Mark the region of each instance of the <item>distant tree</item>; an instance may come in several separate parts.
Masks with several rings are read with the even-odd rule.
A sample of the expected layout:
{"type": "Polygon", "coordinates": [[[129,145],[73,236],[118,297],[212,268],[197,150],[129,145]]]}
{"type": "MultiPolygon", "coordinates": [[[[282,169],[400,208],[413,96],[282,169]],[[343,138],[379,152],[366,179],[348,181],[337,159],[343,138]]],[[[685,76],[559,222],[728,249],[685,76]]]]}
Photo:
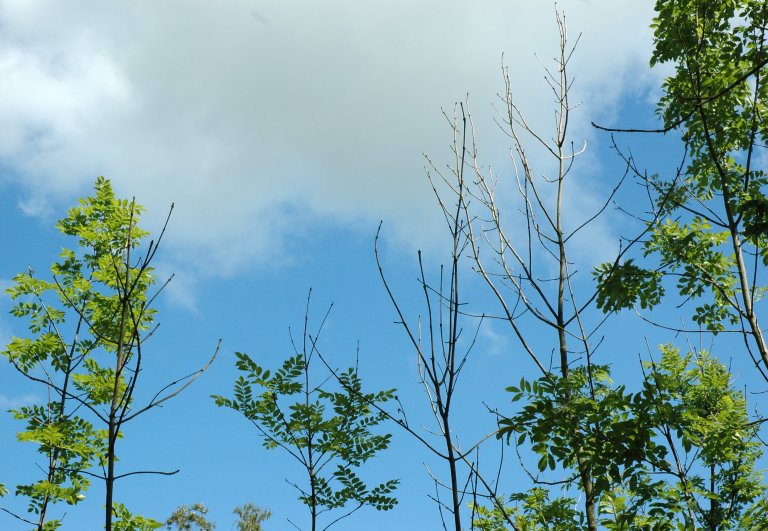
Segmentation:
{"type": "Polygon", "coordinates": [[[205,518],[209,510],[201,503],[197,503],[190,506],[183,505],[177,508],[165,522],[166,529],[175,529],[178,531],[213,531],[216,525],[205,518]]]}
{"type": "Polygon", "coordinates": [[[372,404],[381,404],[394,398],[394,389],[364,394],[357,367],[350,368],[339,375],[341,391],[328,391],[324,382],[328,377],[318,380],[311,363],[319,357],[318,340],[322,324],[314,338],[309,333],[309,300],[308,296],[301,347],[294,344],[294,354],[284,361],[281,367],[273,372],[262,367],[246,354],[238,352],[236,365],[242,374],[235,383],[233,399],[214,394],[215,404],[241,412],[260,432],[266,449],[282,448],[306,471],[306,484],[291,483],[299,492],[299,498],[309,509],[311,531],[317,531],[321,514],[336,509],[344,512],[323,526],[323,530],[367,505],[379,510],[390,510],[398,501],[390,495],[395,489],[399,480],[388,480],[370,489],[355,472],[367,461],[390,444],[390,434],[374,434],[373,429],[385,419],[385,415],[373,409],[372,404]]]}
{"type": "Polygon", "coordinates": [[[251,503],[246,503],[246,504],[236,507],[233,512],[239,517],[235,524],[237,531],[262,531],[262,527],[261,523],[271,517],[271,512],[267,509],[262,509],[251,503]]]}

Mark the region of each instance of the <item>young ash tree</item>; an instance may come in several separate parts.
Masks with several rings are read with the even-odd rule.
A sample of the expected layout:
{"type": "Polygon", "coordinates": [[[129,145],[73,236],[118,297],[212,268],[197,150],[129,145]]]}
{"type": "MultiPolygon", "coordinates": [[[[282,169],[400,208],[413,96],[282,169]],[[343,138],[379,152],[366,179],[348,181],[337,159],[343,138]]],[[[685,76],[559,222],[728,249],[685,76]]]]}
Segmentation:
{"type": "MultiPolygon", "coordinates": [[[[453,117],[447,116],[453,133],[452,162],[444,168],[429,159],[428,175],[452,240],[450,267],[440,271],[439,282],[428,282],[419,254],[420,282],[427,311],[414,323],[408,322],[379,265],[384,284],[417,355],[420,379],[425,388],[444,447],[439,448],[412,431],[403,420],[397,420],[446,463],[450,480],[441,483],[449,491],[450,502],[437,501],[440,508],[451,515],[450,527],[458,531],[464,528],[461,515],[465,494],[472,494],[470,521],[471,527],[528,529],[516,507],[509,507],[499,493],[501,469],[490,482],[483,476],[473,455],[485,439],[462,451],[450,419],[457,383],[475,342],[472,338],[460,349],[463,326],[472,318],[462,297],[466,291],[462,278],[470,267],[482,278],[501,309],[480,314],[480,325],[485,317],[507,324],[525,354],[548,382],[564,381],[566,394],[558,398],[561,403],[572,400],[573,380],[589,382],[593,400],[595,376],[591,360],[593,349],[584,313],[594,303],[594,292],[577,299],[573,264],[569,257],[574,238],[602,213],[605,206],[575,222],[567,223],[564,205],[578,152],[569,136],[569,119],[573,106],[569,99],[570,82],[567,65],[573,51],[568,44],[564,20],[559,15],[560,47],[554,70],[547,70],[547,80],[556,100],[556,131],[551,141],[531,128],[512,99],[510,78],[505,69],[506,90],[503,96],[502,128],[511,140],[522,214],[521,219],[507,220],[497,196],[497,177],[482,168],[475,142],[473,123],[463,104],[456,106],[453,117]],[[554,176],[541,178],[531,166],[522,136],[529,135],[551,158],[554,176]],[[538,348],[548,337],[558,354],[555,367],[547,364],[538,348]],[[522,247],[511,233],[526,235],[522,247]],[[465,482],[459,476],[460,465],[467,473],[465,482]]],[[[598,495],[594,484],[600,471],[583,433],[593,431],[593,426],[568,426],[572,430],[562,444],[573,459],[559,465],[568,471],[565,489],[580,492],[583,510],[576,510],[573,498],[547,505],[546,513],[554,512],[557,518],[548,518],[546,524],[570,522],[596,531],[598,523],[598,495]]],[[[548,495],[550,482],[539,475],[529,474],[538,488],[512,497],[523,506],[523,514],[533,514],[548,495]]],[[[539,461],[540,473],[557,465],[551,457],[539,461]]],[[[490,434],[500,438],[505,435],[503,423],[490,434]]],[[[606,206],[614,196],[615,189],[607,194],[606,206]]]]}
{"type": "MultiPolygon", "coordinates": [[[[768,216],[766,193],[765,152],[768,135],[764,119],[768,95],[764,80],[768,70],[766,39],[768,5],[761,1],[742,0],[716,1],[657,2],[653,25],[655,46],[650,65],[672,63],[674,73],[665,80],[658,110],[664,128],[648,131],[625,129],[613,131],[639,133],[680,132],[685,159],[675,175],[654,175],[635,169],[635,174],[648,191],[653,219],[646,221],[651,236],[643,244],[644,261],[639,266],[629,260],[621,264],[604,264],[595,272],[602,289],[598,303],[605,311],[658,306],[667,292],[678,292],[678,308],[690,308],[691,330],[644,316],[646,320],[677,332],[724,333],[741,336],[741,347],[732,356],[750,359],[757,377],[768,383],[768,352],[759,310],[766,287],[768,216]]],[[[701,434],[687,440],[687,448],[699,448],[702,466],[697,468],[674,463],[689,504],[689,526],[711,529],[765,529],[766,486],[755,462],[762,450],[757,430],[763,425],[766,413],[759,405],[755,409],[757,420],[748,419],[743,393],[737,397],[719,392],[731,383],[725,375],[712,384],[707,401],[699,410],[708,414],[699,419],[701,434]]],[[[677,442],[686,443],[685,432],[676,431],[677,442]]]]}
{"type": "Polygon", "coordinates": [[[477,464],[477,455],[482,445],[493,433],[462,449],[455,423],[456,397],[460,378],[476,342],[477,334],[483,321],[482,316],[469,315],[466,308],[463,278],[466,271],[466,254],[471,245],[464,202],[468,186],[464,179],[468,153],[465,148],[468,120],[462,103],[454,108],[454,117],[446,116],[453,129],[453,160],[446,170],[439,169],[428,159],[432,169],[428,174],[437,201],[445,222],[448,236],[448,264],[440,266],[437,274],[430,277],[425,271],[422,253],[418,252],[418,287],[422,300],[422,314],[412,321],[405,317],[406,310],[388,281],[382,266],[378,244],[381,226],[375,240],[374,253],[382,282],[395,310],[398,320],[415,354],[419,381],[423,388],[434,423],[434,428],[417,429],[409,423],[403,405],[399,404],[398,415],[383,411],[385,415],[419,441],[423,447],[445,467],[447,479],[430,470],[430,474],[435,484],[435,496],[430,496],[437,505],[443,529],[464,530],[463,516],[467,497],[488,499],[502,519],[507,515],[504,506],[498,500],[496,486],[481,473],[477,464]],[[447,183],[451,195],[448,199],[438,191],[447,183]],[[466,329],[475,334],[465,341],[466,329]]]}
{"type": "Polygon", "coordinates": [[[679,131],[686,158],[678,173],[673,176],[636,174],[652,199],[653,219],[646,221],[652,234],[644,243],[645,267],[629,260],[622,264],[603,264],[595,274],[603,287],[601,306],[610,312],[632,307],[653,308],[667,291],[677,291],[684,303],[693,306],[690,320],[698,327],[713,333],[732,331],[742,334],[745,349],[759,374],[768,382],[768,348],[760,320],[758,304],[765,292],[765,272],[768,259],[768,200],[766,196],[765,148],[768,137],[765,120],[768,91],[765,81],[768,70],[767,36],[768,4],[755,0],[685,0],[672,2],[658,1],[653,25],[655,46],[650,65],[672,63],[675,73],[665,80],[657,111],[664,128],[649,133],[679,131]]]}
{"type": "MultiPolygon", "coordinates": [[[[364,392],[357,366],[341,371],[334,371],[338,378],[339,390],[328,390],[328,375],[319,380],[314,362],[319,361],[318,341],[322,324],[313,338],[309,331],[309,302],[308,298],[301,344],[293,343],[294,354],[289,357],[275,371],[264,368],[246,354],[238,352],[236,366],[242,374],[235,383],[232,399],[217,395],[213,397],[217,405],[237,410],[250,421],[261,435],[264,447],[268,449],[282,448],[306,471],[306,483],[291,482],[299,493],[299,499],[309,510],[309,528],[313,531],[327,529],[367,505],[381,511],[395,507],[397,500],[391,495],[400,480],[392,479],[369,488],[357,472],[370,459],[389,446],[391,435],[375,433],[376,428],[386,417],[376,407],[394,398],[394,389],[372,393],[364,392]],[[320,516],[330,511],[341,513],[324,521],[320,516]]],[[[246,507],[243,514],[251,514],[246,507]]]]}
{"type": "Polygon", "coordinates": [[[48,403],[18,408],[15,417],[26,422],[28,426],[18,439],[36,443],[44,461],[44,477],[37,482],[17,487],[17,494],[29,497],[29,511],[37,516],[34,524],[39,531],[56,529],[62,522],[50,517],[50,504],[61,502],[73,504],[80,500],[91,479],[99,479],[105,482],[105,527],[106,531],[155,529],[161,526],[160,522],[133,515],[113,498],[116,480],[140,473],[169,473],[152,471],[116,472],[117,444],[125,424],[175,396],[203,373],[215,358],[216,352],[203,368],[168,385],[146,402],[137,403],[136,392],[142,369],[145,342],[155,331],[153,301],[162,288],[152,291],[156,281],[151,265],[165,229],[156,240],[142,247],[147,232],[139,228],[138,221],[142,208],[133,201],[116,199],[108,179],[98,178],[94,195],[84,199],[56,224],[59,230],[76,241],[76,247],[63,249],[59,260],[52,265],[50,280],[39,279],[32,271],[18,275],[9,291],[15,303],[12,314],[29,321],[30,338],[13,337],[3,354],[24,377],[45,386],[49,397],[48,403]]]}

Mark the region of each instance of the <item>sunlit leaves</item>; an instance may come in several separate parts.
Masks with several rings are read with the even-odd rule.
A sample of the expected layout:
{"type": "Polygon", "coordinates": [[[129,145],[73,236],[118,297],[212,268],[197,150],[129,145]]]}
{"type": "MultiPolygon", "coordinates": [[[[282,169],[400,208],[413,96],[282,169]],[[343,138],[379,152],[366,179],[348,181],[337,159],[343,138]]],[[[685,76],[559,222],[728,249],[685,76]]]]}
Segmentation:
{"type": "MultiPolygon", "coordinates": [[[[112,399],[115,389],[116,374],[114,369],[110,367],[101,367],[93,358],[88,358],[84,360],[83,365],[85,372],[72,374],[72,380],[74,385],[78,390],[82,391],[90,404],[95,405],[108,404],[112,399]]],[[[121,378],[118,384],[117,392],[120,397],[125,393],[127,384],[124,378],[121,378]]]]}
{"type": "Polygon", "coordinates": [[[664,293],[664,289],[661,282],[662,274],[656,271],[650,271],[636,266],[630,258],[622,264],[615,265],[610,263],[602,264],[596,268],[594,275],[600,288],[596,302],[598,307],[606,312],[610,312],[633,307],[637,304],[642,308],[651,308],[659,303],[664,293]]]}
{"type": "Polygon", "coordinates": [[[558,496],[553,499],[546,488],[536,487],[527,492],[514,494],[509,497],[508,504],[504,504],[502,499],[498,499],[495,505],[491,508],[480,505],[472,505],[474,515],[473,522],[474,528],[480,531],[500,531],[509,529],[507,522],[498,505],[504,506],[504,511],[512,520],[520,531],[546,531],[554,529],[565,531],[577,531],[584,528],[584,518],[582,513],[576,509],[576,500],[566,496],[558,496]]]}
{"type": "Polygon", "coordinates": [[[90,486],[90,480],[81,473],[90,467],[94,460],[99,460],[103,453],[103,436],[95,430],[89,422],[76,416],[62,417],[53,405],[46,407],[36,405],[23,407],[13,412],[16,418],[27,422],[26,430],[18,433],[18,441],[31,442],[39,444],[39,452],[44,455],[57,455],[57,467],[51,470],[47,478],[32,484],[18,485],[15,494],[29,497],[29,512],[39,512],[45,499],[50,503],[63,502],[73,505],[85,498],[83,492],[90,486]]]}
{"type": "Polygon", "coordinates": [[[694,518],[699,526],[721,529],[740,529],[742,518],[754,518],[753,504],[760,504],[767,491],[755,466],[762,452],[754,426],[750,424],[743,393],[734,389],[730,374],[725,366],[705,352],[683,356],[673,346],[664,345],[660,361],[644,363],[645,378],[639,391],[632,393],[611,383],[607,366],[576,367],[567,378],[543,377],[533,382],[523,379],[519,385],[509,387],[513,400],[522,404],[517,414],[501,419],[499,436],[519,445],[528,442],[532,450],[539,454],[538,473],[562,469],[572,485],[578,480],[576,458],[584,454],[599,499],[602,524],[608,529],[690,529],[694,518]]]}
{"type": "MultiPolygon", "coordinates": [[[[99,407],[116,402],[119,406],[130,407],[130,399],[125,395],[131,376],[123,370],[136,353],[137,334],[151,326],[154,310],[146,308],[147,291],[154,281],[149,268],[140,256],[129,256],[130,251],[139,252],[142,237],[147,234],[137,226],[141,208],[133,202],[115,198],[109,181],[100,177],[95,184],[93,196],[82,199],[56,226],[63,234],[74,237],[74,247],[62,249],[47,278],[39,278],[32,269],[15,277],[13,286],[7,290],[13,302],[12,315],[27,322],[29,337],[12,337],[2,354],[21,372],[47,387],[48,403],[18,408],[13,412],[17,419],[26,422],[26,429],[19,433],[19,440],[36,444],[43,459],[44,479],[17,487],[17,494],[29,497],[30,512],[46,515],[41,524],[44,529],[56,529],[61,522],[51,518],[48,506],[55,502],[78,503],[89,485],[89,469],[96,465],[104,465],[107,458],[107,432],[94,429],[92,423],[79,415],[89,410],[99,417],[99,407]]],[[[151,521],[132,516],[120,505],[123,516],[113,529],[153,529],[151,521]]]]}

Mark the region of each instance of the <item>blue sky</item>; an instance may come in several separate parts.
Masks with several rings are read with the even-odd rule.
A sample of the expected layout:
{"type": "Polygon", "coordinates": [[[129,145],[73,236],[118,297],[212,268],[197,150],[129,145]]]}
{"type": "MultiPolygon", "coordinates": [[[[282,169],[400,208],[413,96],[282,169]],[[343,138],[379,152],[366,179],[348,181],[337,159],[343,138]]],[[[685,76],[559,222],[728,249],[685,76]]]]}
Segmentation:
{"type": "MultiPolygon", "coordinates": [[[[176,477],[133,477],[118,484],[117,498],[144,515],[164,519],[177,505],[204,502],[220,529],[231,529],[233,506],[249,501],[273,510],[267,529],[292,529],[286,518],[303,523],[307,514],[285,479],[300,481],[302,470],[280,452],[263,450],[256,431],[236,413],[214,407],[210,394],[228,394],[236,375],[233,352],[245,351],[270,367],[291,353],[288,326],[300,327],[308,288],[314,288],[312,314],[318,320],[331,302],[335,305],[323,337],[323,348],[340,368],[353,363],[358,341],[363,379],[370,388],[398,388],[411,418],[430,421],[418,382],[414,356],[377,275],[372,244],[379,221],[383,220],[382,262],[410,317],[420,314],[415,251],[422,248],[432,271],[447,256],[439,213],[424,173],[424,153],[441,163],[449,161],[450,132],[440,111],[469,96],[482,157],[502,179],[512,179],[507,140],[492,121],[498,92],[502,92],[501,57],[510,69],[515,99],[536,130],[550,131],[553,123],[552,103],[539,61],[548,66],[558,49],[553,3],[538,1],[368,1],[289,2],[240,0],[95,3],[82,1],[0,0],[0,214],[2,218],[0,287],[29,266],[43,273],[65,243],[52,226],[78,198],[89,193],[98,174],[110,178],[119,197],[134,197],[148,209],[143,226],[157,233],[171,203],[176,207],[157,265],[160,275],[177,275],[159,303],[161,325],[141,385],[147,398],[171,378],[188,373],[204,363],[221,337],[224,345],[215,365],[179,398],[137,420],[126,428],[120,465],[130,469],[182,469],[176,477]]],[[[648,124],[663,71],[650,72],[652,1],[572,0],[561,2],[572,38],[582,35],[573,63],[574,137],[588,144],[568,208],[575,220],[600,199],[622,170],[606,136],[590,128],[589,122],[648,124]]],[[[413,439],[393,426],[393,446],[369,467],[371,481],[399,477],[399,507],[386,514],[364,509],[333,529],[438,529],[439,516],[428,496],[435,490],[425,467],[442,476],[438,466],[413,439]]],[[[505,407],[504,386],[536,373],[511,336],[499,323],[484,325],[459,392],[461,444],[468,446],[494,428],[482,402],[505,407]]],[[[15,442],[16,425],[8,414],[0,420],[0,480],[11,486],[37,476],[33,447],[15,442]]],[[[625,355],[608,359],[619,373],[633,374],[647,336],[652,344],[673,339],[653,330],[636,333],[636,344],[628,345],[625,331],[638,327],[631,315],[613,319],[607,346],[621,344],[625,355]]],[[[610,254],[624,225],[612,211],[575,245],[584,270],[610,254]]],[[[0,366],[0,409],[35,401],[44,391],[23,381],[8,366],[0,366]]],[[[101,486],[93,486],[85,503],[66,510],[64,530],[98,529],[101,486]]],[[[633,147],[651,164],[665,165],[675,150],[632,138],[633,147]]],[[[8,314],[9,298],[0,297],[0,339],[26,333],[8,314]]],[[[526,488],[525,473],[509,458],[504,466],[504,491],[526,488]]],[[[470,303],[481,309],[492,303],[478,278],[466,277],[470,303]]],[[[2,529],[24,529],[0,514],[2,529]]],[[[492,444],[483,450],[491,461],[498,448],[492,444]]],[[[17,510],[22,507],[9,498],[3,506],[17,510]]]]}

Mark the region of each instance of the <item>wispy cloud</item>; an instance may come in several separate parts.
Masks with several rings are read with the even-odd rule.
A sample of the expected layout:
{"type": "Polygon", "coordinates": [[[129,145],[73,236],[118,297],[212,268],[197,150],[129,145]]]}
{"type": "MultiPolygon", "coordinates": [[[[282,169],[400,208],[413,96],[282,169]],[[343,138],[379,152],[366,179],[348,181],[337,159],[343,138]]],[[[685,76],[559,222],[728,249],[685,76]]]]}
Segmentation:
{"type": "Polygon", "coordinates": [[[172,305],[199,315],[198,301],[196,295],[196,290],[197,278],[194,272],[185,271],[183,267],[175,267],[168,263],[159,263],[154,273],[157,279],[156,289],[162,288],[163,300],[168,302],[172,305]]]}
{"type": "Polygon", "coordinates": [[[17,408],[35,403],[41,401],[40,397],[34,394],[29,394],[14,396],[9,396],[4,394],[0,394],[0,410],[16,409],[17,408]]]}
{"type": "Polygon", "coordinates": [[[480,328],[478,336],[482,341],[482,350],[489,355],[494,356],[498,356],[509,351],[510,345],[509,338],[496,330],[496,324],[491,320],[484,320],[480,328]]]}

